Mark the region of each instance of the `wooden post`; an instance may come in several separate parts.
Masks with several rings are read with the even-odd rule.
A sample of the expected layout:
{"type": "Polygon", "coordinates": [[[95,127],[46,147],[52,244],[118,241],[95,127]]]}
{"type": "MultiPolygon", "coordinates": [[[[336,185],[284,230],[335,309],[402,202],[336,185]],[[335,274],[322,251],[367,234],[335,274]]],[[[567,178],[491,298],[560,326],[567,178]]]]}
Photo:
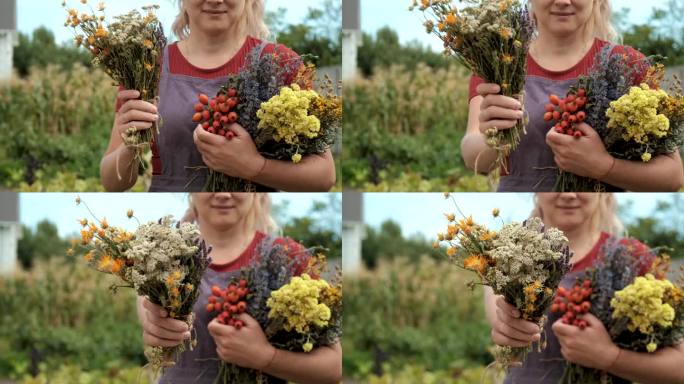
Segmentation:
{"type": "Polygon", "coordinates": [[[15,270],[17,266],[17,242],[21,233],[21,226],[19,222],[19,194],[12,192],[0,192],[0,276],[5,275],[11,275],[15,270]]]}
{"type": "Polygon", "coordinates": [[[343,56],[342,65],[342,81],[351,80],[355,78],[357,74],[357,56],[358,48],[362,42],[362,37],[360,25],[360,0],[343,0],[342,35],[342,52],[343,56]]]}
{"type": "Polygon", "coordinates": [[[0,0],[0,81],[8,80],[12,76],[13,60],[13,49],[17,42],[16,33],[16,0],[0,0]]]}
{"type": "Polygon", "coordinates": [[[342,239],[343,243],[342,250],[343,270],[345,275],[353,275],[361,266],[362,261],[361,252],[362,241],[365,236],[365,226],[363,218],[363,194],[357,191],[345,190],[342,199],[343,219],[342,230],[343,228],[342,239]]]}

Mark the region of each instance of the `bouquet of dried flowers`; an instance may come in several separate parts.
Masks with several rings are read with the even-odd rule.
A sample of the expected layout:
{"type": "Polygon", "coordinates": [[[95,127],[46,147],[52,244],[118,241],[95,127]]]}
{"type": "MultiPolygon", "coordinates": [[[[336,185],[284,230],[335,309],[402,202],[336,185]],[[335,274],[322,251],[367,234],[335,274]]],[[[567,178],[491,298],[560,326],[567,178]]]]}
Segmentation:
{"type": "MultiPolygon", "coordinates": [[[[613,46],[608,45],[601,51],[588,75],[580,78],[577,85],[571,88],[568,97],[582,90],[586,93],[582,121],[592,127],[601,138],[608,152],[617,159],[648,162],[654,156],[676,152],[684,143],[684,97],[680,81],[675,77],[667,86],[667,91],[660,89],[665,73],[665,67],[657,63],[660,57],[652,56],[640,59],[631,54],[615,54],[613,46]]],[[[600,181],[560,171],[555,188],[558,191],[603,191],[614,188],[600,181]]],[[[578,116],[575,123],[570,121],[571,113],[561,117],[559,124],[573,125],[581,123],[578,116]]],[[[551,95],[551,103],[558,96],[551,95]]]]}
{"type": "MultiPolygon", "coordinates": [[[[474,74],[490,83],[500,84],[502,95],[519,98],[524,105],[524,86],[527,64],[527,55],[533,34],[533,24],[526,6],[518,0],[462,0],[469,5],[459,9],[449,0],[413,0],[410,11],[417,7],[426,15],[425,25],[427,32],[436,34],[444,43],[445,53],[455,58],[474,74]]],[[[524,131],[525,122],[523,118],[514,128],[502,130],[492,128],[487,134],[487,144],[498,151],[497,165],[503,165],[505,170],[507,156],[516,148],[524,131]]]]}
{"type": "MultiPolygon", "coordinates": [[[[341,276],[339,271],[330,283],[319,277],[326,271],[326,264],[324,255],[310,256],[310,251],[303,249],[299,251],[287,244],[293,242],[277,243],[264,242],[257,250],[258,256],[250,266],[242,270],[240,276],[232,281],[225,289],[215,286],[209,299],[207,310],[211,312],[218,312],[217,318],[219,322],[240,329],[243,323],[234,317],[241,313],[247,313],[258,322],[264,331],[269,342],[276,348],[300,352],[310,352],[313,348],[332,344],[338,341],[341,335],[342,307],[342,295],[341,276]]],[[[221,362],[217,383],[261,383],[268,382],[268,376],[260,372],[221,362]]]]}
{"type": "MultiPolygon", "coordinates": [[[[660,348],[678,344],[684,337],[684,294],[681,287],[664,278],[669,267],[669,259],[666,254],[658,258],[657,251],[645,249],[636,253],[637,248],[629,241],[611,238],[601,248],[602,260],[596,267],[587,270],[577,281],[572,290],[563,296],[570,299],[566,306],[561,306],[566,300],[557,298],[551,310],[563,314],[562,321],[585,329],[587,323],[582,318],[585,314],[590,313],[597,317],[605,326],[615,344],[622,348],[634,351],[652,353],[660,348]],[[575,301],[581,295],[583,302],[578,306],[570,301],[575,301]],[[645,271],[651,272],[640,276],[645,271]]],[[[615,377],[606,372],[568,363],[560,383],[611,383],[615,377]]]]}
{"type": "MultiPolygon", "coordinates": [[[[214,107],[210,104],[195,105],[196,111],[193,122],[201,122],[203,129],[211,133],[223,136],[229,141],[235,136],[229,126],[237,121],[250,134],[259,152],[268,159],[301,161],[303,155],[321,154],[333,144],[341,125],[342,101],[335,93],[335,86],[328,77],[320,82],[321,93],[309,89],[315,74],[315,66],[303,65],[300,58],[283,60],[275,53],[262,55],[258,46],[248,55],[246,67],[239,73],[229,77],[228,84],[219,91],[214,107]],[[297,74],[292,81],[292,73],[297,74]],[[232,99],[235,103],[229,106],[232,99]]],[[[252,182],[226,175],[210,169],[205,191],[249,191],[257,189],[252,182]]],[[[207,98],[200,94],[200,99],[207,98]]]]}
{"type": "MultiPolygon", "coordinates": [[[[522,319],[534,322],[542,327],[546,319],[544,314],[551,304],[556,290],[568,270],[571,253],[568,246],[568,241],[563,232],[555,228],[545,228],[540,219],[535,217],[521,223],[515,222],[503,224],[498,232],[492,231],[485,226],[473,221],[471,216],[465,217],[452,196],[452,199],[463,219],[457,221],[456,214],[446,214],[448,224],[446,233],[438,233],[438,241],[434,246],[439,248],[440,242],[446,242],[446,253],[449,259],[459,267],[477,273],[481,284],[491,287],[495,294],[503,296],[506,301],[518,309],[522,315],[522,319]]],[[[497,347],[496,356],[497,364],[501,367],[507,367],[517,361],[524,360],[531,347],[497,347]]],[[[492,211],[495,217],[499,217],[499,209],[492,211]]]]}
{"type": "MultiPolygon", "coordinates": [[[[139,91],[142,100],[157,103],[161,66],[162,54],[166,44],[166,40],[161,22],[153,12],[160,7],[156,5],[142,7],[145,16],[135,9],[127,14],[114,17],[114,22],[105,25],[105,2],[100,2],[97,9],[99,15],[90,7],[91,13],[79,13],[75,8],[67,8],[67,1],[63,0],[63,5],[69,14],[64,25],[73,28],[76,34],[75,41],[77,46],[82,46],[91,52],[93,64],[102,68],[113,80],[116,86],[122,86],[126,89],[139,91]],[[78,27],[81,33],[76,32],[78,27]]],[[[124,144],[136,150],[136,158],[142,163],[144,150],[151,142],[159,125],[155,124],[153,129],[139,130],[132,127],[123,135],[124,144]]],[[[87,4],[87,0],[81,0],[82,4],[87,4]]]]}
{"type": "MultiPolygon", "coordinates": [[[[185,321],[192,330],[194,319],[192,308],[198,297],[201,278],[210,261],[208,256],[209,250],[200,237],[199,231],[196,225],[188,223],[175,223],[169,215],[156,222],[149,222],[141,225],[132,233],[120,228],[110,226],[106,219],[98,220],[93,214],[94,220],[83,219],[79,220],[82,227],[80,247],[89,266],[100,272],[114,275],[120,278],[123,284],[112,287],[114,291],[121,286],[135,289],[137,294],[164,308],[171,318],[185,321]]],[[[192,340],[174,347],[149,347],[144,351],[155,374],[163,367],[173,365],[175,358],[188,347],[192,348],[196,340],[192,340]]],[[[136,218],[130,209],[127,213],[128,218],[136,218]]],[[[72,248],[68,253],[72,255],[76,249],[72,248]]],[[[80,205],[81,199],[77,198],[76,202],[80,205]]]]}

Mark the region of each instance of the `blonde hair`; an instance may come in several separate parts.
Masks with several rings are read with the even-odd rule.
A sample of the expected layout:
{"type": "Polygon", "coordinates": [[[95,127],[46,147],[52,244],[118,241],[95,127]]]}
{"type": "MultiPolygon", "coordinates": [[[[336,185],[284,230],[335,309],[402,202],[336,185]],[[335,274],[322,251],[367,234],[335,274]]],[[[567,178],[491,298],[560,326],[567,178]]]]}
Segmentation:
{"type": "MultiPolygon", "coordinates": [[[[254,193],[253,202],[245,219],[245,229],[255,230],[267,234],[274,234],[278,229],[278,225],[272,217],[271,214],[271,207],[272,205],[270,196],[266,193],[254,193]]],[[[198,217],[197,211],[192,198],[193,194],[190,194],[188,198],[189,205],[181,222],[192,222],[197,221],[198,217]]]]}
{"type": "MultiPolygon", "coordinates": [[[[246,33],[251,36],[261,39],[268,39],[270,32],[264,21],[264,15],[265,11],[264,0],[245,0],[245,11],[241,21],[244,25],[246,33]]],[[[190,32],[190,21],[188,16],[184,9],[183,0],[177,0],[179,12],[172,26],[173,33],[181,40],[186,39],[190,32]]]]}
{"type": "MultiPolygon", "coordinates": [[[[610,193],[600,193],[598,206],[591,218],[592,227],[596,230],[610,234],[614,236],[621,237],[626,236],[626,232],[623,224],[617,215],[618,206],[614,194],[610,193]]],[[[534,202],[534,207],[529,217],[538,217],[543,219],[543,213],[536,194],[535,193],[534,202]]]]}
{"type": "MultiPolygon", "coordinates": [[[[618,33],[612,22],[612,8],[609,0],[593,0],[593,9],[592,14],[586,25],[586,27],[595,38],[611,42],[618,42],[618,33]]],[[[529,9],[532,16],[536,23],[536,16],[534,15],[533,6],[534,0],[529,0],[529,9]]]]}

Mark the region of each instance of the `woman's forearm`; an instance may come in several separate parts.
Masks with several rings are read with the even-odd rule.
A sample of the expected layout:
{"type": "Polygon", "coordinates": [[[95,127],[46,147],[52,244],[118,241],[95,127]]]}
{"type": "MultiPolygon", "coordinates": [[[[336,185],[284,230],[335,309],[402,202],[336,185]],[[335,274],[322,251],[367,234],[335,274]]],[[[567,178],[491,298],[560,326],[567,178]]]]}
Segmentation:
{"type": "Polygon", "coordinates": [[[463,138],[461,142],[461,152],[466,166],[478,173],[486,174],[492,171],[497,157],[497,152],[486,144],[484,136],[480,133],[468,132],[463,138]]]}
{"type": "Polygon", "coordinates": [[[320,347],[308,353],[300,352],[292,352],[278,349],[272,361],[264,371],[270,375],[301,384],[313,383],[311,384],[339,383],[342,378],[342,349],[340,343],[327,347],[320,347]]]}
{"type": "Polygon", "coordinates": [[[309,192],[318,191],[329,191],[335,183],[336,178],[334,161],[329,150],[321,155],[310,155],[303,158],[301,162],[296,164],[290,161],[284,160],[267,160],[263,169],[252,181],[264,185],[280,190],[289,191],[305,191],[309,192]]]}
{"type": "Polygon", "coordinates": [[[645,384],[684,384],[684,343],[677,346],[663,349],[653,353],[640,353],[622,349],[617,359],[613,365],[609,370],[610,373],[628,380],[645,384]]]}
{"type": "Polygon", "coordinates": [[[494,323],[496,318],[496,296],[493,291],[491,287],[487,286],[483,286],[484,292],[485,312],[486,318],[491,328],[494,323]]]}
{"type": "Polygon", "coordinates": [[[106,190],[112,192],[120,192],[128,190],[136,183],[138,175],[138,164],[135,158],[135,151],[128,149],[123,144],[114,150],[106,154],[103,158],[100,165],[100,170],[101,182],[106,190]]]}
{"type": "Polygon", "coordinates": [[[612,169],[608,173],[601,181],[631,191],[641,192],[652,191],[677,191],[684,186],[684,172],[682,168],[682,162],[679,153],[665,155],[660,155],[645,163],[638,161],[633,161],[616,159],[612,169]]]}

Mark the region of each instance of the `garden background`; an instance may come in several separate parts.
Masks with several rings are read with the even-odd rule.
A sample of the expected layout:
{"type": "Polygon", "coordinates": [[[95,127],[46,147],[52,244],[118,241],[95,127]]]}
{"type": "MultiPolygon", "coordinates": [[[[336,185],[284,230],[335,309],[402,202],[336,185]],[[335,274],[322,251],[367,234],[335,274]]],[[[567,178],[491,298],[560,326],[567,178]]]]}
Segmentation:
{"type": "MultiPolygon", "coordinates": [[[[100,162],[108,144],[114,119],[114,111],[117,89],[102,71],[92,68],[89,52],[75,47],[70,31],[61,21],[38,27],[30,32],[20,32],[13,59],[15,74],[9,84],[0,85],[0,136],[7,139],[0,141],[0,188],[24,191],[103,191],[99,176],[100,162]]],[[[298,10],[304,9],[301,20],[289,14],[286,8],[267,5],[266,20],[274,39],[298,52],[310,53],[316,57],[313,61],[318,67],[337,67],[341,65],[341,0],[317,0],[308,2],[308,6],[297,4],[286,7],[298,10]]],[[[164,7],[158,12],[172,15],[163,19],[166,32],[170,35],[170,26],[176,11],[175,0],[164,0],[156,2],[164,7]]],[[[20,12],[47,12],[38,5],[19,4],[19,30],[23,31],[22,22],[33,23],[32,17],[20,12]]],[[[151,174],[149,169],[132,190],[145,192],[148,188],[151,174]]],[[[127,10],[139,6],[139,2],[127,1],[128,9],[123,3],[114,6],[127,10]]],[[[52,20],[50,15],[38,15],[33,18],[52,20]]],[[[72,0],[71,5],[82,5],[76,0],[72,0]]],[[[54,4],[58,6],[62,1],[51,0],[54,4]]],[[[334,150],[341,152],[339,144],[334,150]]]]}
{"type": "MultiPolygon", "coordinates": [[[[485,319],[482,290],[478,288],[472,291],[466,285],[476,276],[447,263],[445,252],[431,248],[438,232],[445,232],[447,223],[444,214],[456,212],[451,200],[445,200],[442,194],[408,193],[377,194],[364,193],[363,200],[365,234],[361,252],[363,264],[355,273],[345,272],[343,356],[345,383],[400,384],[479,384],[492,382],[492,371],[486,371],[486,366],[492,362],[490,329],[485,319]]],[[[671,247],[673,279],[684,262],[684,230],[681,221],[684,216],[684,201],[679,194],[622,194],[617,196],[619,215],[629,235],[651,246],[671,247]]],[[[533,194],[513,194],[473,193],[453,195],[465,215],[472,214],[475,221],[496,229],[497,225],[491,214],[493,208],[500,208],[502,221],[523,221],[533,207],[533,194]]]]}
{"type": "MultiPolygon", "coordinates": [[[[345,82],[344,138],[342,176],[345,187],[366,191],[490,191],[486,177],[477,175],[465,167],[460,150],[460,141],[465,133],[467,120],[469,75],[463,68],[441,54],[439,38],[425,33],[420,12],[409,13],[407,9],[410,1],[380,0],[361,0],[362,44],[358,52],[360,76],[356,82],[345,82]],[[372,12],[385,12],[388,17],[376,18],[372,12]]],[[[625,44],[635,47],[645,54],[660,54],[668,57],[665,63],[673,72],[684,76],[684,3],[677,0],[655,0],[647,3],[634,1],[613,1],[615,23],[625,44]],[[627,5],[638,9],[619,8],[627,5]]]]}
{"type": "MultiPolygon", "coordinates": [[[[0,384],[45,384],[109,384],[148,383],[147,377],[140,368],[147,362],[143,354],[142,329],[137,319],[135,292],[129,289],[119,289],[115,295],[108,290],[115,280],[86,267],[81,255],[66,256],[72,238],[80,238],[78,219],[85,217],[92,219],[83,204],[77,207],[74,194],[20,194],[20,215],[23,233],[18,244],[18,266],[14,274],[0,278],[0,384]],[[49,203],[60,206],[52,210],[42,210],[49,203]]],[[[341,264],[341,194],[291,194],[274,196],[274,217],[284,234],[307,246],[321,246],[328,249],[327,256],[332,270],[341,264]]],[[[133,230],[133,223],[125,217],[128,208],[134,208],[140,221],[156,220],[161,214],[174,213],[177,218],[187,209],[187,194],[161,195],[85,194],[80,197],[100,219],[105,215],[110,225],[133,230]]]]}

